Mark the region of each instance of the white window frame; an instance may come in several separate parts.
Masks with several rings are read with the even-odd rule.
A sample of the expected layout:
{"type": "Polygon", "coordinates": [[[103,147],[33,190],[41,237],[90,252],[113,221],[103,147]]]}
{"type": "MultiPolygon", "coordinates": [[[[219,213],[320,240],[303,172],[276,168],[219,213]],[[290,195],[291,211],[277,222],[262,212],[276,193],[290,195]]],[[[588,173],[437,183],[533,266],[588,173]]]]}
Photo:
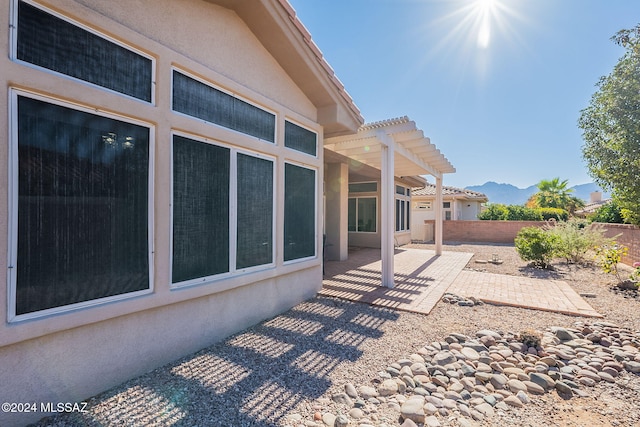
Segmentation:
{"type": "Polygon", "coordinates": [[[282,142],[283,146],[288,150],[291,150],[297,153],[317,159],[319,158],[319,152],[322,148],[319,143],[319,136],[317,131],[289,117],[284,117],[285,126],[287,121],[288,122],[302,128],[307,130],[315,134],[316,138],[316,155],[312,155],[308,153],[289,147],[284,146],[284,136],[282,142]]]}
{"type": "MultiPolygon", "coordinates": [[[[274,268],[276,264],[276,223],[278,215],[276,208],[277,193],[276,178],[277,161],[276,157],[238,147],[215,139],[203,137],[180,131],[171,131],[171,143],[173,148],[173,139],[174,135],[217,146],[226,148],[230,150],[229,209],[230,222],[229,237],[229,271],[213,275],[172,283],[173,269],[173,228],[174,224],[173,211],[173,199],[174,195],[173,180],[174,164],[173,149],[170,150],[171,163],[170,167],[171,185],[170,241],[169,260],[169,273],[170,289],[176,289],[187,288],[192,286],[216,283],[229,278],[258,271],[274,268]],[[237,202],[237,154],[242,154],[270,161],[274,164],[272,169],[273,177],[273,194],[272,207],[273,211],[272,226],[272,262],[240,269],[236,269],[237,251],[237,213],[238,209],[237,202]]],[[[250,138],[252,136],[244,135],[250,138]]]]}
{"type": "MultiPolygon", "coordinates": [[[[318,227],[318,176],[319,172],[318,168],[302,163],[289,160],[285,160],[283,164],[289,164],[311,170],[315,171],[314,194],[315,205],[314,214],[314,255],[311,256],[284,261],[284,252],[283,255],[283,265],[288,265],[306,261],[316,259],[318,258],[318,235],[317,231],[318,227]]],[[[285,207],[283,203],[281,214],[283,218],[283,233],[282,231],[283,247],[286,243],[284,240],[284,213],[285,207]]],[[[283,183],[284,181],[284,175],[285,167],[283,166],[282,170],[283,174],[283,183]]]]}
{"type": "Polygon", "coordinates": [[[86,31],[150,60],[151,64],[151,99],[148,101],[104,87],[94,83],[84,80],[21,60],[17,58],[18,26],[18,3],[20,0],[12,0],[10,7],[10,48],[10,59],[17,63],[68,79],[83,84],[87,85],[121,96],[150,105],[155,105],[156,81],[156,59],[147,53],[95,29],[32,0],[22,0],[26,3],[56,17],[61,19],[86,31]]]}
{"type": "Polygon", "coordinates": [[[173,65],[171,69],[170,107],[172,113],[200,122],[206,123],[219,129],[223,129],[227,131],[233,132],[244,137],[263,142],[276,147],[278,140],[278,124],[279,116],[276,111],[256,102],[237,93],[227,89],[188,71],[184,68],[173,65]],[[174,84],[173,79],[174,71],[175,71],[214,89],[224,93],[264,111],[274,115],[274,142],[270,141],[223,126],[219,124],[202,119],[173,109],[173,92],[174,84]]]}
{"type": "Polygon", "coordinates": [[[397,214],[397,210],[395,207],[399,200],[401,208],[400,211],[403,211],[402,207],[404,204],[404,216],[401,220],[399,229],[395,229],[395,233],[405,233],[410,231],[410,214],[409,214],[411,203],[411,197],[407,194],[410,193],[408,188],[401,185],[396,184],[395,200],[394,205],[394,227],[397,225],[397,218],[395,218],[397,214]],[[397,192],[399,188],[403,189],[402,193],[397,192]],[[404,222],[404,227],[402,227],[402,222],[404,222]]]}
{"type": "Polygon", "coordinates": [[[428,201],[419,201],[415,202],[414,207],[415,205],[415,210],[425,210],[429,211],[433,209],[433,205],[432,201],[426,200],[428,201]]]}
{"type": "MultiPolygon", "coordinates": [[[[379,204],[378,196],[368,195],[364,195],[360,196],[356,196],[348,197],[348,199],[356,199],[356,231],[347,231],[350,233],[375,234],[378,233],[378,227],[377,229],[379,217],[380,214],[378,210],[379,204]],[[376,214],[375,223],[375,227],[374,231],[362,231],[358,230],[358,199],[375,199],[375,210],[376,214]]],[[[367,194],[365,193],[353,193],[356,194],[367,194]]]]}
{"type": "Polygon", "coordinates": [[[79,104],[66,101],[56,98],[41,95],[27,90],[15,88],[9,88],[9,153],[8,164],[9,177],[8,242],[8,266],[7,281],[8,287],[7,310],[9,323],[42,318],[47,316],[64,313],[117,301],[125,300],[153,293],[154,289],[154,221],[154,206],[155,128],[152,124],[126,116],[101,111],[79,104]],[[24,314],[16,315],[17,290],[16,285],[16,266],[19,261],[17,257],[18,233],[18,126],[18,108],[17,104],[18,96],[26,97],[102,117],[112,118],[132,124],[142,126],[149,129],[149,161],[148,194],[148,270],[149,287],[142,290],[75,303],[24,314]]]}

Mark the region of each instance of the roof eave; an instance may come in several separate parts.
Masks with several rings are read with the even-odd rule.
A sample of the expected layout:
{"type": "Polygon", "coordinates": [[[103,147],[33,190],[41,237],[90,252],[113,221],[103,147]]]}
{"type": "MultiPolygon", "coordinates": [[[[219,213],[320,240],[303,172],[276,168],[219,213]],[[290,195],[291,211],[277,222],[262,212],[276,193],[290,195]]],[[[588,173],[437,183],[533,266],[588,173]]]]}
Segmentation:
{"type": "Polygon", "coordinates": [[[323,57],[321,52],[287,0],[206,0],[235,11],[296,84],[317,108],[317,122],[324,127],[324,137],[338,136],[355,133],[364,122],[362,115],[331,67],[323,57]]]}

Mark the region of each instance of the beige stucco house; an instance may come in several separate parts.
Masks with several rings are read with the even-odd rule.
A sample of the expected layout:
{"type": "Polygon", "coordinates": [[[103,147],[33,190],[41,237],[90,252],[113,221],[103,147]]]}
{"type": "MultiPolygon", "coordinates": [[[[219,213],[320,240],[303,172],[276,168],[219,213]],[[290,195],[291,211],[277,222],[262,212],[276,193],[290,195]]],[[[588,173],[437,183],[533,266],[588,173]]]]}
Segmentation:
{"type": "MultiPolygon", "coordinates": [[[[1,0],[0,100],[0,143],[0,207],[0,265],[7,272],[0,281],[0,402],[78,402],[125,380],[208,345],[314,296],[322,285],[323,245],[334,259],[347,259],[350,241],[356,245],[374,236],[371,245],[381,247],[385,286],[393,286],[393,240],[409,241],[409,188],[424,184],[420,175],[431,174],[441,188],[443,174],[456,171],[407,117],[364,126],[361,114],[286,0],[182,0],[177,7],[173,0],[1,0]]],[[[47,413],[0,413],[0,425],[20,425],[37,420],[47,413]]]]}
{"type": "Polygon", "coordinates": [[[436,185],[429,183],[419,188],[412,188],[411,193],[412,200],[411,209],[411,240],[416,241],[434,241],[434,228],[433,223],[436,218],[436,206],[442,206],[441,213],[445,220],[477,220],[483,206],[489,200],[485,194],[466,189],[447,186],[442,186],[442,203],[436,203],[436,185]]]}

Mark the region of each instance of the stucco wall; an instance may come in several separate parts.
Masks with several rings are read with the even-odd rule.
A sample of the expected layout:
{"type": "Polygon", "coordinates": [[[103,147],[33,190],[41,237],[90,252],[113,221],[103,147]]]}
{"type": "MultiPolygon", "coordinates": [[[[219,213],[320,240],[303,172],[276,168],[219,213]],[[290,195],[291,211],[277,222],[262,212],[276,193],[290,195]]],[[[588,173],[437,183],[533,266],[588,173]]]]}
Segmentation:
{"type": "Polygon", "coordinates": [[[640,262],[640,227],[626,224],[600,224],[607,230],[605,234],[608,237],[614,237],[620,235],[615,239],[618,243],[627,247],[628,251],[627,255],[623,257],[622,262],[628,265],[632,265],[636,262],[640,262]]]}
{"type": "MultiPolygon", "coordinates": [[[[443,221],[443,241],[447,242],[476,242],[499,243],[513,243],[516,236],[521,228],[534,226],[538,227],[547,223],[543,221],[485,221],[478,220],[474,221],[443,221]]],[[[425,221],[425,224],[432,224],[436,221],[425,221]]]]}

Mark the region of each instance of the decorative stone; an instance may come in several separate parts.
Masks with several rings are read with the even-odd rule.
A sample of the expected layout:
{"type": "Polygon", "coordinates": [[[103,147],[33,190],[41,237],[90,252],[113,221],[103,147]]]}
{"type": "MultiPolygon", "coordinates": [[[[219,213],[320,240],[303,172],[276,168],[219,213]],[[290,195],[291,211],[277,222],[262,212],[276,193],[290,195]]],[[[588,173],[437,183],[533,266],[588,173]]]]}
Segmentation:
{"type": "Polygon", "coordinates": [[[426,418],[424,409],[423,404],[420,400],[416,399],[410,399],[402,404],[400,413],[403,418],[412,420],[416,423],[420,423],[424,424],[426,418]]]}
{"type": "Polygon", "coordinates": [[[504,403],[508,404],[508,405],[520,408],[524,406],[524,404],[517,396],[513,395],[509,396],[504,399],[504,403]]]}

